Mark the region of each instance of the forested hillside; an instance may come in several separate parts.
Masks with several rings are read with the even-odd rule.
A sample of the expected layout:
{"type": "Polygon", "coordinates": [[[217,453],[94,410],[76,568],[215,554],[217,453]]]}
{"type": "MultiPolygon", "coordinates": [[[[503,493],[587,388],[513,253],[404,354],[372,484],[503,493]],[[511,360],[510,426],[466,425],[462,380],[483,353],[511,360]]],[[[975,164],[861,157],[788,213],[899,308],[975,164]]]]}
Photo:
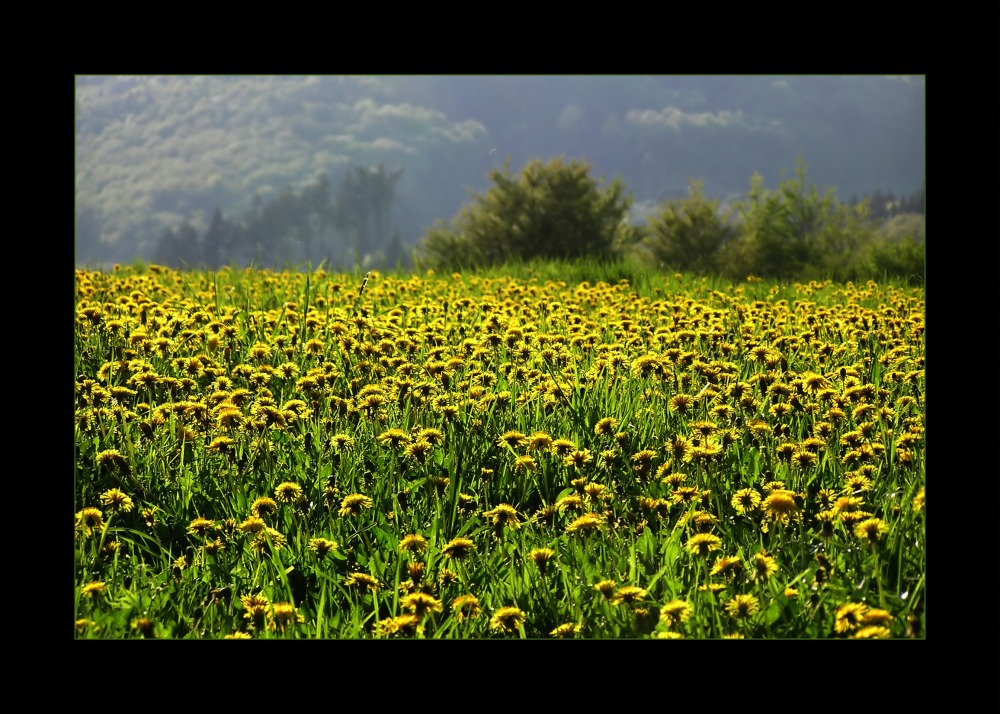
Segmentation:
{"type": "MultiPolygon", "coordinates": [[[[474,192],[487,188],[489,172],[507,161],[517,170],[533,159],[560,155],[588,162],[595,176],[621,179],[633,197],[632,216],[648,215],[661,201],[686,195],[690,179],[701,180],[707,195],[731,202],[749,190],[748,178],[757,171],[771,187],[790,174],[799,155],[809,163],[811,180],[836,190],[843,201],[878,190],[904,197],[924,186],[924,80],[919,77],[747,77],[583,76],[549,77],[358,76],[78,77],[76,96],[76,168],[77,260],[103,261],[151,260],[161,246],[180,245],[193,234],[225,233],[226,222],[266,226],[284,212],[312,200],[289,242],[300,246],[295,254],[270,257],[292,261],[310,255],[314,241],[335,243],[339,259],[359,259],[372,246],[382,254],[415,245],[435,221],[451,219],[474,192]]],[[[258,239],[232,233],[218,240],[220,250],[252,252],[258,239]]]]}

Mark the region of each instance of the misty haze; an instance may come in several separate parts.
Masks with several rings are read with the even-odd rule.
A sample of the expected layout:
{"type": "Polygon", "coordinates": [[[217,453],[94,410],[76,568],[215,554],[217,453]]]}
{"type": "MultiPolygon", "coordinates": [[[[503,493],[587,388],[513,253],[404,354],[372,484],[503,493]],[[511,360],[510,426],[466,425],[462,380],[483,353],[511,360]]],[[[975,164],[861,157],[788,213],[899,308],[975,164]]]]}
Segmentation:
{"type": "Polygon", "coordinates": [[[793,175],[798,158],[805,160],[810,182],[849,203],[878,192],[878,208],[924,189],[925,93],[923,77],[837,76],[79,76],[76,91],[76,264],[165,259],[164,243],[200,240],[213,225],[271,223],[272,235],[240,238],[240,247],[217,261],[326,262],[345,266],[410,253],[437,221],[450,221],[473,196],[489,189],[488,173],[507,164],[514,175],[530,161],[562,157],[587,163],[595,179],[620,179],[631,195],[630,221],[641,224],[663,201],[687,196],[693,179],[723,207],[745,195],[755,172],[772,188],[793,175]],[[367,172],[381,172],[387,200],[365,212],[350,195],[367,172]],[[282,249],[270,246],[274,231],[286,234],[282,249]]]}

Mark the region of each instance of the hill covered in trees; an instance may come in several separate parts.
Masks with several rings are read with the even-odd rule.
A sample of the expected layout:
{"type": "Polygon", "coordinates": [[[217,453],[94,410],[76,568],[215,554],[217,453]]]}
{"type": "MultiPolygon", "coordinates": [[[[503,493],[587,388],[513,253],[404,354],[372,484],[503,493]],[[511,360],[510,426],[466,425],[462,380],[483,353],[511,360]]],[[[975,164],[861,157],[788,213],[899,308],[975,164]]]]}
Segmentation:
{"type": "Polygon", "coordinates": [[[154,257],[212,233],[208,258],[228,262],[273,250],[275,241],[294,247],[288,254],[267,257],[293,261],[322,253],[346,262],[368,255],[386,256],[417,244],[435,222],[453,217],[475,192],[487,189],[489,173],[507,161],[517,169],[533,159],[562,155],[587,162],[596,177],[620,177],[631,194],[633,219],[652,212],[661,201],[686,196],[690,180],[700,180],[708,197],[736,201],[750,189],[748,178],[756,172],[772,187],[791,174],[797,156],[804,156],[817,185],[834,188],[842,199],[878,191],[905,197],[922,188],[924,151],[923,81],[922,77],[490,76],[152,77],[78,77],[76,96],[76,156],[77,260],[109,262],[154,257]]]}

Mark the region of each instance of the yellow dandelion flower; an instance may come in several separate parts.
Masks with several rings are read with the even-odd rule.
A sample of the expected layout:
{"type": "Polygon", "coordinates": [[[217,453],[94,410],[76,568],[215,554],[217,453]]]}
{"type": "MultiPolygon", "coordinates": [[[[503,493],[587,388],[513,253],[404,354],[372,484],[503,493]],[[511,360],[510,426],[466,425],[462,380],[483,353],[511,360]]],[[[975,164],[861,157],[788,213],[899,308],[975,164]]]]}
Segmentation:
{"type": "Polygon", "coordinates": [[[418,463],[423,464],[427,457],[433,450],[433,444],[429,441],[422,438],[418,438],[408,444],[404,450],[404,455],[417,461],[418,463]]]}
{"type": "Polygon", "coordinates": [[[874,546],[881,540],[883,535],[889,530],[889,525],[879,518],[869,518],[856,524],[853,531],[856,537],[866,541],[869,545],[874,546]]]}
{"type": "Polygon", "coordinates": [[[526,619],[526,614],[519,608],[512,606],[506,606],[496,610],[490,622],[490,629],[496,631],[507,633],[514,632],[523,624],[526,619]]]}
{"type": "Polygon", "coordinates": [[[251,513],[255,516],[262,518],[273,514],[278,511],[278,505],[274,499],[265,496],[257,498],[250,506],[251,513]]]}
{"type": "Polygon", "coordinates": [[[741,559],[737,556],[725,556],[717,559],[710,571],[710,575],[717,575],[732,576],[743,570],[741,559]]]}
{"type": "Polygon", "coordinates": [[[275,488],[275,497],[279,502],[286,503],[293,503],[299,500],[303,494],[303,489],[297,482],[282,482],[275,488]]]}
{"type": "Polygon", "coordinates": [[[617,585],[615,581],[611,579],[607,579],[599,582],[594,585],[594,589],[600,593],[606,599],[610,600],[613,596],[617,585]]]}
{"type": "Polygon", "coordinates": [[[452,603],[451,609],[456,620],[461,621],[465,619],[475,619],[480,614],[481,608],[478,598],[470,594],[466,594],[455,598],[452,603]]]}
{"type": "Polygon", "coordinates": [[[403,614],[395,617],[383,619],[377,623],[375,633],[376,637],[387,637],[397,634],[409,635],[415,632],[420,623],[420,617],[414,614],[403,614]]]}
{"type": "Polygon", "coordinates": [[[81,530],[87,537],[95,530],[100,530],[104,528],[103,512],[96,508],[88,507],[82,510],[75,515],[76,527],[81,530]]]}
{"type": "Polygon", "coordinates": [[[104,492],[101,496],[101,504],[113,512],[117,511],[128,512],[132,510],[134,506],[132,499],[118,488],[113,488],[104,492]]]}
{"type": "Polygon", "coordinates": [[[595,435],[614,435],[620,422],[616,419],[611,417],[606,417],[601,419],[595,424],[594,431],[595,435]]]}
{"type": "Polygon", "coordinates": [[[135,620],[131,625],[132,629],[137,630],[144,638],[152,638],[155,634],[155,622],[150,618],[146,617],[142,617],[135,620]]]}
{"type": "Polygon", "coordinates": [[[188,527],[187,532],[194,535],[205,536],[213,532],[216,526],[214,521],[201,517],[197,517],[191,521],[188,527]]]}
{"type": "Polygon", "coordinates": [[[463,558],[476,549],[476,544],[471,540],[466,538],[458,537],[448,542],[442,549],[442,554],[447,558],[463,558]]]}
{"type": "Polygon", "coordinates": [[[576,450],[577,448],[576,443],[568,439],[561,438],[551,442],[550,450],[557,456],[563,457],[576,450]]]}
{"type": "Polygon", "coordinates": [[[751,579],[756,580],[765,581],[771,577],[778,569],[777,561],[763,550],[754,555],[750,563],[750,575],[751,579]]]}
{"type": "Polygon", "coordinates": [[[297,608],[289,602],[275,602],[268,614],[268,622],[267,626],[270,631],[277,631],[284,632],[288,626],[297,623],[302,623],[306,620],[303,615],[299,614],[297,608]]]}
{"type": "Polygon", "coordinates": [[[553,441],[550,435],[541,431],[535,431],[528,439],[528,443],[527,448],[532,451],[547,451],[551,449],[553,444],[553,441]]]}
{"type": "Polygon", "coordinates": [[[383,444],[386,444],[394,448],[399,448],[401,445],[406,444],[410,441],[410,435],[401,429],[393,428],[384,432],[377,437],[377,440],[383,444]]]}
{"type": "Polygon", "coordinates": [[[611,598],[611,604],[616,605],[624,603],[631,604],[642,600],[647,594],[646,590],[637,586],[623,586],[615,591],[611,598]]]}
{"type": "Polygon", "coordinates": [[[270,552],[281,550],[287,545],[287,537],[274,528],[266,527],[257,533],[250,544],[251,549],[260,556],[266,555],[270,552]]]}
{"type": "Polygon", "coordinates": [[[894,617],[886,610],[879,608],[870,608],[863,616],[861,624],[865,626],[872,625],[886,625],[893,621],[894,617]]]}
{"type": "Polygon", "coordinates": [[[701,555],[705,555],[710,552],[721,549],[722,545],[722,541],[718,536],[708,533],[697,533],[688,540],[684,547],[690,552],[701,555]]]}
{"type": "Polygon", "coordinates": [[[360,493],[354,493],[346,496],[342,499],[341,506],[338,512],[340,516],[344,517],[358,515],[365,509],[369,509],[373,507],[373,501],[370,497],[360,493]]]}
{"type": "Polygon", "coordinates": [[[760,602],[756,596],[748,594],[737,594],[726,603],[725,608],[726,612],[732,617],[738,619],[745,619],[751,617],[760,610],[760,602]]]}
{"type": "Polygon", "coordinates": [[[548,563],[555,555],[555,550],[548,548],[533,548],[529,554],[529,559],[533,561],[537,567],[540,574],[545,577],[548,563]]]}
{"type": "Polygon", "coordinates": [[[307,546],[309,550],[316,554],[321,559],[331,552],[338,549],[338,544],[334,541],[321,537],[315,537],[310,539],[307,546]]]}
{"type": "Polygon", "coordinates": [[[761,496],[755,489],[749,488],[745,488],[737,491],[731,500],[731,504],[738,514],[743,514],[756,509],[761,504],[761,496]]]}
{"type": "Polygon", "coordinates": [[[459,577],[457,573],[450,569],[442,567],[438,570],[437,579],[439,584],[444,587],[452,585],[459,581],[459,577]]]}
{"type": "Polygon", "coordinates": [[[345,580],[345,585],[350,586],[357,586],[361,592],[373,591],[377,590],[380,586],[378,579],[366,573],[360,572],[351,572],[345,580]]]}
{"type": "Polygon", "coordinates": [[[338,453],[350,450],[354,445],[355,441],[352,437],[346,434],[336,434],[330,438],[330,443],[338,453]]]}
{"type": "Polygon", "coordinates": [[[114,466],[125,467],[127,462],[121,452],[115,449],[108,449],[98,453],[96,459],[99,466],[106,467],[114,466]]]}
{"type": "Polygon", "coordinates": [[[646,473],[650,469],[652,461],[656,458],[657,454],[654,450],[648,449],[637,452],[631,456],[631,460],[633,463],[633,469],[642,473],[646,473]]]}
{"type": "Polygon", "coordinates": [[[263,618],[267,614],[270,603],[266,596],[260,595],[245,595],[241,597],[241,602],[245,611],[244,618],[250,620],[263,622],[263,618]]]}
{"type": "Polygon", "coordinates": [[[581,450],[575,450],[563,457],[563,464],[576,470],[578,470],[582,468],[593,460],[593,458],[589,449],[585,449],[581,450]]]}
{"type": "Polygon", "coordinates": [[[604,518],[600,515],[596,513],[590,512],[579,517],[566,526],[565,532],[570,534],[577,533],[582,535],[586,535],[601,528],[604,522],[604,518]]]}
{"type": "Polygon", "coordinates": [[[245,533],[251,533],[256,534],[262,531],[266,528],[266,523],[258,516],[251,516],[237,526],[237,529],[245,533]]]}
{"type": "Polygon", "coordinates": [[[402,597],[400,603],[401,607],[407,610],[412,614],[422,619],[429,613],[442,611],[443,605],[441,601],[429,594],[422,592],[416,592],[402,597]]]}
{"type": "Polygon", "coordinates": [[[428,546],[426,539],[422,536],[417,534],[407,534],[399,543],[399,550],[405,552],[416,554],[424,552],[428,546]]]}
{"type": "Polygon", "coordinates": [[[427,440],[433,445],[440,445],[444,443],[444,435],[438,428],[428,428],[419,429],[417,434],[417,438],[421,438],[427,440]]]}
{"type": "Polygon", "coordinates": [[[660,609],[659,619],[666,627],[670,627],[680,623],[690,618],[693,613],[693,607],[688,603],[681,599],[675,599],[663,605],[660,609]]]}
{"type": "Polygon", "coordinates": [[[891,637],[891,632],[888,628],[881,626],[868,626],[860,629],[851,636],[853,639],[887,639],[891,637]]]}
{"type": "Polygon", "coordinates": [[[482,516],[492,519],[494,528],[508,527],[515,529],[519,527],[521,523],[517,510],[512,506],[505,503],[501,503],[493,509],[484,512],[482,516]]]}
{"type": "Polygon", "coordinates": [[[764,499],[762,506],[763,510],[770,516],[778,518],[786,518],[798,510],[798,506],[794,498],[794,493],[790,491],[780,489],[774,491],[764,499]]]}
{"type": "Polygon", "coordinates": [[[551,630],[549,634],[554,637],[563,638],[572,637],[580,633],[581,629],[580,625],[573,623],[564,623],[551,630]]]}
{"type": "Polygon", "coordinates": [[[867,604],[859,603],[847,602],[838,607],[835,614],[835,624],[834,628],[837,633],[844,633],[856,629],[861,625],[868,610],[867,604]]]}
{"type": "Polygon", "coordinates": [[[102,594],[105,589],[105,582],[101,581],[91,581],[82,586],[80,592],[81,596],[91,598],[98,594],[102,594]]]}
{"type": "Polygon", "coordinates": [[[535,471],[537,468],[537,464],[534,458],[530,455],[523,455],[516,458],[513,467],[515,472],[523,471],[528,472],[535,471]]]}
{"type": "Polygon", "coordinates": [[[511,430],[504,433],[498,438],[496,443],[501,446],[507,446],[511,448],[516,448],[524,445],[528,443],[528,439],[526,435],[518,431],[511,430]]]}
{"type": "Polygon", "coordinates": [[[212,451],[220,453],[231,453],[236,443],[234,439],[224,436],[219,436],[212,439],[211,443],[205,448],[209,451],[212,451]]]}
{"type": "Polygon", "coordinates": [[[556,509],[560,512],[582,508],[583,504],[583,499],[581,495],[577,494],[570,494],[558,500],[555,505],[556,509]]]}

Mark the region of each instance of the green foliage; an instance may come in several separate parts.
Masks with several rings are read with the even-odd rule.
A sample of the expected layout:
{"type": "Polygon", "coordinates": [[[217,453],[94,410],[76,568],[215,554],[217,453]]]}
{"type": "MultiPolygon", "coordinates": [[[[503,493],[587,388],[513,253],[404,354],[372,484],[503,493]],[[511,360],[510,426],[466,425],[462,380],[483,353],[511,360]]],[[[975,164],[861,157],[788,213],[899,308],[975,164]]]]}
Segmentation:
{"type": "Polygon", "coordinates": [[[717,255],[721,247],[738,235],[736,227],[729,222],[730,212],[720,215],[719,200],[708,200],[704,194],[702,181],[691,181],[688,199],[667,201],[650,220],[647,234],[641,245],[650,254],[654,262],[674,270],[693,271],[702,274],[714,273],[718,270],[717,255]]]}
{"type": "Polygon", "coordinates": [[[604,188],[589,176],[589,165],[574,159],[566,164],[560,156],[546,163],[536,159],[525,166],[518,177],[511,176],[508,162],[500,169],[493,169],[488,176],[496,184],[483,195],[474,195],[472,204],[463,208],[448,227],[440,223],[428,231],[421,245],[426,263],[435,268],[463,268],[495,265],[509,260],[592,258],[604,261],[620,254],[621,248],[631,237],[626,221],[631,202],[622,182],[617,178],[604,188]]]}
{"type": "Polygon", "coordinates": [[[884,239],[888,241],[894,241],[909,237],[918,241],[924,241],[926,231],[924,215],[915,213],[902,213],[893,216],[880,225],[876,232],[876,239],[884,239]]]}
{"type": "MultiPolygon", "coordinates": [[[[864,266],[867,271],[867,276],[875,279],[898,278],[905,280],[909,285],[923,285],[925,269],[925,220],[923,214],[911,213],[901,213],[890,218],[878,227],[872,240],[866,246],[864,266]]],[[[920,198],[922,203],[922,192],[920,198]]]]}
{"type": "Polygon", "coordinates": [[[477,272],[481,277],[495,279],[517,276],[518,279],[532,281],[542,284],[548,281],[561,282],[571,285],[585,283],[593,284],[606,283],[610,285],[626,283],[638,294],[652,296],[652,285],[663,284],[663,277],[646,262],[628,256],[604,261],[588,258],[558,260],[536,259],[529,261],[509,261],[477,272]]]}
{"type": "Polygon", "coordinates": [[[909,235],[898,240],[876,240],[870,245],[867,257],[867,266],[874,277],[884,276],[904,277],[911,285],[922,285],[924,280],[925,266],[925,243],[909,235]]]}
{"type": "Polygon", "coordinates": [[[764,189],[762,176],[756,172],[751,178],[751,187],[746,199],[737,203],[736,208],[740,221],[740,238],[724,247],[718,266],[733,279],[749,275],[780,279],[830,277],[837,279],[857,278],[862,245],[870,241],[873,229],[867,218],[868,207],[866,201],[854,207],[839,204],[832,188],[821,196],[815,185],[807,184],[805,162],[800,158],[796,167],[795,178],[782,181],[776,191],[764,189]]]}

